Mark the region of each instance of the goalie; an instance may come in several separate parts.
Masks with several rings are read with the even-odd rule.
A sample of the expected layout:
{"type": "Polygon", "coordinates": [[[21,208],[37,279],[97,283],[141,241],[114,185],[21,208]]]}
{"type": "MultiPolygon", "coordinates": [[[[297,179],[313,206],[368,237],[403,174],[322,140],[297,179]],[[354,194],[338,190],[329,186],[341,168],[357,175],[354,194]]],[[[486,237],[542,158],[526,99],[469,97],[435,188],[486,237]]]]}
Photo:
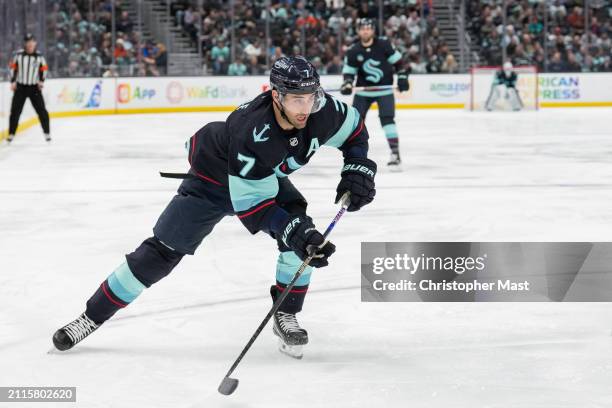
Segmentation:
{"type": "Polygon", "coordinates": [[[503,69],[496,72],[487,101],[485,106],[488,111],[492,111],[501,96],[501,87],[505,85],[505,97],[509,102],[512,110],[517,111],[523,109],[523,104],[516,88],[517,76],[516,72],[513,71],[512,63],[508,61],[503,65],[503,69]]]}

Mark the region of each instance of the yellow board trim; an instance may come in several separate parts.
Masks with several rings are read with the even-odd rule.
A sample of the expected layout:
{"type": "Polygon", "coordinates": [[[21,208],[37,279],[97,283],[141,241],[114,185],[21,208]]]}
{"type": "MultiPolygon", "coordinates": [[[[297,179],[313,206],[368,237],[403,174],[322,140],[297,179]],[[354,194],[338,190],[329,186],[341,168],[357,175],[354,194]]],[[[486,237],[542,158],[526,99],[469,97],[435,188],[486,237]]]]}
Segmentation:
{"type": "Polygon", "coordinates": [[[396,109],[465,109],[465,103],[416,103],[414,104],[396,104],[396,109]]]}
{"type": "MultiPolygon", "coordinates": [[[[234,106],[227,105],[225,106],[207,106],[185,107],[170,107],[148,108],[103,109],[53,112],[49,113],[50,118],[61,118],[83,116],[112,115],[119,114],[141,114],[164,113],[203,112],[230,112],[236,109],[238,105],[234,106]]],[[[16,134],[20,133],[40,123],[37,117],[33,117],[20,123],[17,129],[16,134]]],[[[0,131],[0,142],[8,137],[8,129],[0,131]]]]}
{"type": "Polygon", "coordinates": [[[593,102],[541,102],[539,107],[552,108],[575,107],[612,107],[612,101],[595,101],[593,102]]]}
{"type": "MultiPolygon", "coordinates": [[[[38,124],[39,122],[38,118],[34,117],[26,120],[19,124],[16,133],[19,133],[24,131],[38,124]]],[[[0,132],[0,141],[4,140],[4,139],[8,138],[8,129],[7,129],[0,132]]]]}
{"type": "MultiPolygon", "coordinates": [[[[111,115],[118,114],[142,114],[165,113],[204,112],[230,112],[236,109],[237,106],[229,105],[223,106],[205,106],[181,107],[130,108],[86,110],[55,112],[50,113],[50,118],[60,118],[82,116],[111,115]]],[[[612,107],[612,101],[598,101],[596,102],[541,102],[540,107],[545,108],[586,107],[612,107]]],[[[447,103],[403,104],[396,104],[396,109],[464,109],[466,104],[460,103],[447,103]]],[[[24,121],[17,127],[17,133],[20,133],[40,123],[38,118],[34,117],[24,121]]],[[[8,129],[0,131],[0,141],[8,138],[8,129]]],[[[377,109],[376,103],[371,108],[377,109]]]]}

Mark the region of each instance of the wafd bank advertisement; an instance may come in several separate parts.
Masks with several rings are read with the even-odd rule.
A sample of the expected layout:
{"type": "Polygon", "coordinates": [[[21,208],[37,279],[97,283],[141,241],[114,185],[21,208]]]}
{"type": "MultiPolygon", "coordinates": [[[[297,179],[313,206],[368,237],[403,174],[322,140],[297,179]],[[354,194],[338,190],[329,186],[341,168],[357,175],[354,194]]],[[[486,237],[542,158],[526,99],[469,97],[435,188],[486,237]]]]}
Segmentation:
{"type": "MultiPolygon", "coordinates": [[[[512,65],[474,66],[451,46],[463,43],[445,23],[461,16],[461,2],[377,2],[287,2],[266,2],[56,1],[0,1],[0,63],[7,68],[0,92],[0,407],[178,408],[612,408],[612,75],[608,72],[545,72],[539,67],[512,65]],[[355,38],[378,32],[377,14],[386,15],[385,32],[398,37],[350,45],[355,38]],[[438,56],[426,36],[436,36],[438,22],[448,43],[438,56]],[[443,62],[450,66],[457,59],[456,73],[419,73],[443,62]],[[293,56],[303,34],[306,57],[293,56]],[[23,16],[46,11],[34,23],[23,16]],[[112,65],[96,66],[98,57],[112,65]]],[[[534,21],[543,13],[566,8],[569,21],[588,21],[604,37],[591,40],[593,67],[605,68],[607,14],[592,2],[471,2],[464,11],[481,8],[483,18],[534,21]]],[[[564,20],[550,15],[550,29],[564,20]]]]}

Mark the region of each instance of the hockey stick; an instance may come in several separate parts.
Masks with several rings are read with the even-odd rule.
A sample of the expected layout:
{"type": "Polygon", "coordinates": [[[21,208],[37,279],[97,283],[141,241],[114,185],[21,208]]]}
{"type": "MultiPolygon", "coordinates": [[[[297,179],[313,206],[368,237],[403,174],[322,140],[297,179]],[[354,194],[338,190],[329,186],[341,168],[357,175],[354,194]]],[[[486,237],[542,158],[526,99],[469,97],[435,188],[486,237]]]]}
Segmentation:
{"type": "MultiPolygon", "coordinates": [[[[397,88],[393,85],[382,85],[380,86],[370,86],[354,87],[353,86],[352,91],[356,92],[365,91],[374,91],[389,90],[389,89],[393,90],[397,88]]],[[[331,92],[337,92],[341,91],[341,88],[334,88],[330,89],[325,89],[324,91],[328,93],[331,92]]]]}
{"type": "MultiPolygon", "coordinates": [[[[273,315],[278,309],[313,258],[315,254],[311,253],[303,262],[295,274],[291,281],[276,300],[268,313],[254,333],[248,342],[223,379],[218,388],[219,393],[226,395],[232,394],[238,386],[239,380],[235,378],[230,378],[230,376],[237,367],[250,348],[273,315]]],[[[341,208],[335,217],[329,225],[323,235],[324,241],[319,247],[323,247],[327,241],[326,239],[347,209],[349,204],[350,193],[346,192],[340,200],[341,208]]]]}
{"type": "Polygon", "coordinates": [[[188,173],[176,173],[166,172],[160,171],[160,176],[164,178],[183,179],[197,178],[193,175],[188,173]]]}

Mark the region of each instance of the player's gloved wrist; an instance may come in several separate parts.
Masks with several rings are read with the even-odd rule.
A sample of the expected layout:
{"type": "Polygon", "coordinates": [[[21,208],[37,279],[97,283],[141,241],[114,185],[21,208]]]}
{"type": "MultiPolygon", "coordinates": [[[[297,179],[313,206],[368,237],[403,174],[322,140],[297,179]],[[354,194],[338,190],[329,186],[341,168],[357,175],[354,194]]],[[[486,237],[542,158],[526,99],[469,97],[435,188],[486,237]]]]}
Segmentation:
{"type": "Polygon", "coordinates": [[[321,248],[319,248],[325,241],[323,235],[317,230],[313,223],[311,218],[303,214],[291,214],[281,233],[281,240],[287,247],[294,251],[300,259],[304,260],[311,254],[315,254],[308,265],[319,268],[328,265],[328,259],[335,251],[335,245],[330,242],[326,242],[321,248]]]}
{"type": "Polygon", "coordinates": [[[352,80],[350,79],[345,79],[340,89],[340,93],[343,95],[349,95],[352,93],[353,87],[352,80]]]}
{"type": "Polygon", "coordinates": [[[335,200],[337,204],[346,191],[350,191],[350,204],[346,211],[356,211],[373,201],[376,193],[374,180],[377,169],[376,163],[368,158],[346,158],[344,164],[341,174],[341,180],[336,190],[337,194],[335,200]]]}
{"type": "Polygon", "coordinates": [[[406,70],[402,70],[398,72],[397,73],[397,86],[399,91],[401,92],[405,92],[409,90],[408,71],[406,70]]]}

